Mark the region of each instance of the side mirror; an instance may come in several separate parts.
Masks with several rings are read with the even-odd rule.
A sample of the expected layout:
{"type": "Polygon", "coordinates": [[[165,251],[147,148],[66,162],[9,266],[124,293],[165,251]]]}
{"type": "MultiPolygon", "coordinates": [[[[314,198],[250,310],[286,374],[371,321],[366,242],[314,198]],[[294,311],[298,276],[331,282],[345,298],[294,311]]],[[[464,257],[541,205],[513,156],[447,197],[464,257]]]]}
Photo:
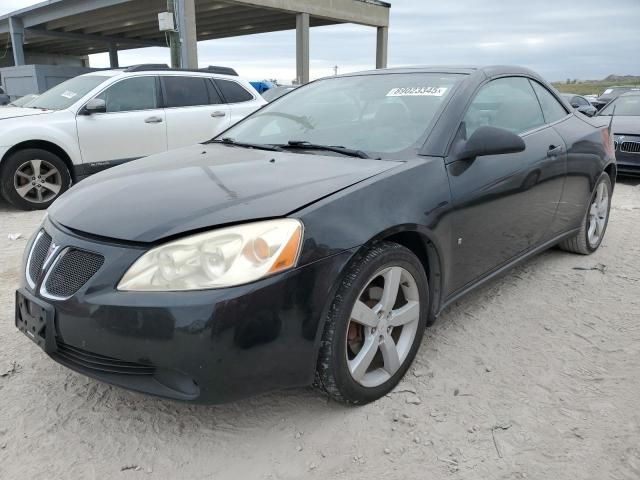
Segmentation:
{"type": "Polygon", "coordinates": [[[595,107],[589,106],[584,106],[578,111],[580,111],[584,114],[590,117],[594,116],[597,112],[597,110],[595,107]]]}
{"type": "Polygon", "coordinates": [[[454,156],[456,160],[471,159],[480,156],[496,155],[521,152],[525,150],[526,146],[521,137],[505,129],[489,126],[481,126],[475,130],[469,139],[460,141],[454,150],[454,156]]]}
{"type": "Polygon", "coordinates": [[[94,98],[88,102],[82,109],[80,113],[83,115],[91,115],[97,113],[106,113],[106,103],[103,99],[94,98]]]}

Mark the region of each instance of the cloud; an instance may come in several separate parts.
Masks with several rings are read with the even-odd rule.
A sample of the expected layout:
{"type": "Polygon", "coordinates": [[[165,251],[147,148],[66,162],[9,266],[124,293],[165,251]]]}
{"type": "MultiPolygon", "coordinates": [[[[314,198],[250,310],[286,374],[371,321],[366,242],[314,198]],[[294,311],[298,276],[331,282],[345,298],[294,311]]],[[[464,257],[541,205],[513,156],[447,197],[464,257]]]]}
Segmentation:
{"type": "MultiPolygon", "coordinates": [[[[391,0],[391,23],[389,39],[389,66],[419,64],[518,64],[533,68],[550,80],[602,78],[609,74],[640,74],[640,64],[637,60],[637,48],[640,43],[640,30],[637,25],[640,14],[640,0],[617,0],[613,2],[598,0],[529,0],[457,0],[448,2],[429,0],[391,0]]],[[[295,77],[295,33],[288,31],[201,42],[198,47],[201,66],[212,64],[233,66],[243,75],[257,79],[276,77],[287,82],[295,77]]],[[[373,68],[375,60],[375,29],[357,25],[314,27],[311,31],[311,62],[312,78],[331,74],[336,64],[342,72],[373,68]]],[[[121,64],[149,62],[168,62],[168,49],[151,48],[120,52],[121,64]]],[[[0,15],[36,2],[32,0],[1,0],[0,15]]],[[[108,66],[108,55],[93,55],[90,60],[94,66],[108,66]]]]}

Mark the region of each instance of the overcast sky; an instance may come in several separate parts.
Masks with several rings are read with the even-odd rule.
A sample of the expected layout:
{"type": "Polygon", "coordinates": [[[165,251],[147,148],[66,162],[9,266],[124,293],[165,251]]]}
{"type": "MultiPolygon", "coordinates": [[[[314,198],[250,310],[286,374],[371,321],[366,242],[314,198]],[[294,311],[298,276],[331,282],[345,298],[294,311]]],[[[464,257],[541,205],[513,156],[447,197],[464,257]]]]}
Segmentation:
{"type": "MultiPolygon", "coordinates": [[[[599,79],[611,74],[640,74],[640,0],[391,0],[391,22],[389,38],[389,66],[419,64],[516,64],[528,66],[552,81],[569,78],[599,79]]],[[[273,78],[288,82],[295,77],[295,33],[288,31],[201,42],[198,49],[200,66],[225,65],[235,67],[241,75],[254,79],[273,78]]],[[[375,63],[375,29],[352,24],[311,28],[311,78],[332,74],[335,64],[341,73],[372,68],[375,63]]],[[[120,65],[150,62],[168,63],[168,50],[160,47],[120,52],[120,65]]],[[[0,15],[34,4],[40,0],[0,0],[0,15]]],[[[108,66],[108,55],[91,55],[91,65],[97,67],[108,66]]]]}

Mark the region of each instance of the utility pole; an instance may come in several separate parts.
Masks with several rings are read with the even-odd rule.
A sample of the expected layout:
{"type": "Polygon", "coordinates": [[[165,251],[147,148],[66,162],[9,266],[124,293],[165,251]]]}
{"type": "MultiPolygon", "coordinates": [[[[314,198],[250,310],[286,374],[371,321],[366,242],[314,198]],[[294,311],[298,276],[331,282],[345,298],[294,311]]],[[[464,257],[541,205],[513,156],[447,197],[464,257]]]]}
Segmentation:
{"type": "Polygon", "coordinates": [[[338,68],[339,68],[337,65],[333,67],[334,72],[334,76],[337,76],[338,74],[338,68]]]}
{"type": "Polygon", "coordinates": [[[180,34],[177,30],[178,22],[175,21],[175,9],[174,0],[167,0],[167,11],[174,15],[174,25],[177,27],[172,31],[166,32],[169,38],[170,49],[171,65],[172,68],[180,68],[180,51],[181,47],[180,42],[180,34]]]}

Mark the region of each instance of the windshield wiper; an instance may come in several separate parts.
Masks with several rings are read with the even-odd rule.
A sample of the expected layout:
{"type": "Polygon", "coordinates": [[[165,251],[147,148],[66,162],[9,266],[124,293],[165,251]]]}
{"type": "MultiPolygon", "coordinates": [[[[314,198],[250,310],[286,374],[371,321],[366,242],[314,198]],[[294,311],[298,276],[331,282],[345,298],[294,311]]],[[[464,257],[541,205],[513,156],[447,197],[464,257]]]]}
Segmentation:
{"type": "Polygon", "coordinates": [[[352,157],[367,159],[371,158],[370,156],[361,150],[351,149],[341,146],[314,144],[307,141],[297,140],[291,140],[285,145],[278,145],[278,147],[285,149],[295,149],[318,150],[330,151],[352,157]]]}
{"type": "Polygon", "coordinates": [[[285,151],[280,146],[268,144],[259,144],[240,142],[235,141],[234,138],[226,137],[221,139],[213,139],[204,143],[206,144],[211,143],[221,143],[226,145],[239,146],[237,147],[256,149],[271,151],[285,151]]]}

